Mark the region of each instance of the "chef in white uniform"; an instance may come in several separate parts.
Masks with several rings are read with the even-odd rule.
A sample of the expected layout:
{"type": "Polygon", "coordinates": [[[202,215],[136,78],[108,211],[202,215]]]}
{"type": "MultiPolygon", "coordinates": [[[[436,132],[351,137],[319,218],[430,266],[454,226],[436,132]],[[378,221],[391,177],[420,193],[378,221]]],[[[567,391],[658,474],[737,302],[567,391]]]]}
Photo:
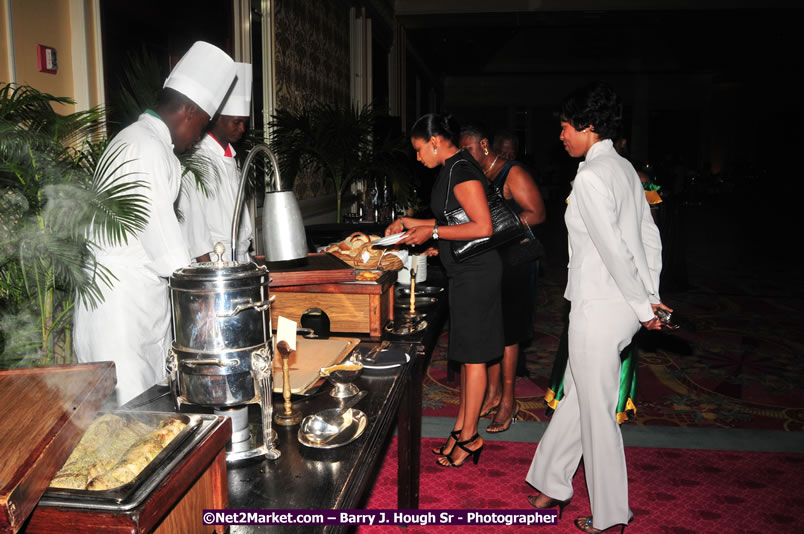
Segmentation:
{"type": "Polygon", "coordinates": [[[116,401],[122,405],[165,377],[164,361],[172,339],[170,311],[167,279],[175,269],[189,265],[191,258],[173,209],[181,184],[181,166],[176,156],[197,142],[231,87],[235,77],[235,62],[223,51],[208,43],[200,41],[195,43],[172,70],[164,85],[154,110],[148,110],[115,137],[103,154],[102,159],[114,158],[115,178],[121,183],[141,182],[133,191],[144,196],[150,206],[146,228],[122,242],[110,242],[99,236],[95,236],[98,263],[110,269],[115,278],[111,288],[103,288],[104,301],[94,309],[78,302],[76,309],[74,345],[79,362],[115,361],[117,377],[116,401]]]}
{"type": "MultiPolygon", "coordinates": [[[[240,179],[235,150],[231,145],[241,139],[248,125],[250,113],[252,74],[251,64],[236,63],[237,77],[233,88],[210,127],[199,147],[199,151],[215,169],[211,174],[206,193],[186,182],[179,197],[179,207],[183,217],[181,225],[191,256],[199,261],[210,261],[215,243],[224,243],[227,253],[223,259],[230,260],[232,219],[234,214],[240,179]]],[[[240,224],[238,232],[237,262],[249,262],[248,250],[253,234],[252,225],[247,208],[244,204],[241,208],[240,224]]]]}
{"type": "Polygon", "coordinates": [[[569,358],[564,381],[564,394],[539,444],[526,479],[542,493],[528,498],[535,508],[563,507],[573,496],[572,480],[582,457],[592,515],[576,519],[575,524],[581,531],[594,534],[618,525],[626,525],[633,516],[628,505],[628,485],[623,443],[616,415],[620,369],[620,353],[631,341],[641,324],[650,330],[662,327],[655,315],[656,308],[670,309],[661,303],[658,291],[661,266],[661,244],[658,230],[653,220],[639,179],[632,165],[615,151],[611,140],[619,128],[622,107],[614,91],[604,83],[594,83],[579,90],[564,101],[561,111],[561,140],[571,157],[582,157],[565,214],[569,245],[569,270],[565,298],[571,302],[569,330],[569,358]]]}

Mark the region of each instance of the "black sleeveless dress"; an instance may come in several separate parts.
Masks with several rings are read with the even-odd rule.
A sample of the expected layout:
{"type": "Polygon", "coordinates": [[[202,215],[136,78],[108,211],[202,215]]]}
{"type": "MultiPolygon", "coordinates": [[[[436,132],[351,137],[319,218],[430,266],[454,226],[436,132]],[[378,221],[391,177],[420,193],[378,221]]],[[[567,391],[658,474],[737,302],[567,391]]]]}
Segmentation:
{"type": "MultiPolygon", "coordinates": [[[[480,254],[459,263],[453,258],[449,240],[440,239],[438,243],[440,259],[448,277],[448,290],[450,314],[449,339],[449,359],[465,363],[484,363],[500,357],[504,347],[501,293],[502,262],[496,250],[480,254]]],[[[430,206],[440,227],[446,225],[445,210],[450,211],[461,206],[452,192],[455,185],[471,180],[478,180],[486,188],[485,176],[470,155],[464,151],[460,151],[445,162],[433,186],[430,206]],[[450,181],[450,168],[453,175],[450,181]]]]}
{"type": "MultiPolygon", "coordinates": [[[[503,261],[502,292],[502,299],[504,326],[505,346],[515,345],[533,336],[533,318],[534,296],[532,280],[534,264],[528,263],[517,265],[509,265],[503,261]]],[[[512,167],[520,164],[514,161],[508,161],[493,181],[494,186],[502,193],[509,172],[512,167]]],[[[520,214],[523,210],[513,198],[505,200],[511,206],[515,213],[520,214]]]]}

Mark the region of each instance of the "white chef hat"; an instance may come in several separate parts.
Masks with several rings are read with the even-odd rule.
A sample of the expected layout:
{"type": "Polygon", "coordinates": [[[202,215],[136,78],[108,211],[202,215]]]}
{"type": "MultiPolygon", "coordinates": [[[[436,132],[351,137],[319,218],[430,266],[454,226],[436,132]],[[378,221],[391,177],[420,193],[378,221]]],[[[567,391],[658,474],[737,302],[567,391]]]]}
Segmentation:
{"type": "Polygon", "coordinates": [[[224,102],[219,112],[222,115],[245,117],[250,115],[251,92],[252,86],[252,64],[235,62],[237,78],[234,85],[228,97],[224,102]]]}
{"type": "Polygon", "coordinates": [[[183,94],[196,104],[211,117],[214,116],[220,105],[228,93],[235,76],[235,62],[224,52],[215,46],[204,41],[196,41],[173,69],[164,84],[164,88],[170,88],[183,94]]]}

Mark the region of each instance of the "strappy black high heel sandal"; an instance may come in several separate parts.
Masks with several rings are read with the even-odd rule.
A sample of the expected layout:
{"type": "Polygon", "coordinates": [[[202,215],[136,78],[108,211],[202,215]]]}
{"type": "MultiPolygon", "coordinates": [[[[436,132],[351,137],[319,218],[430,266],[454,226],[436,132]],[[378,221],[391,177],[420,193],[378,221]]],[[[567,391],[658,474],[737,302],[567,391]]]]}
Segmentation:
{"type": "Polygon", "coordinates": [[[464,441],[456,441],[455,447],[456,446],[469,454],[459,463],[455,463],[451,457],[455,449],[453,446],[453,450],[450,454],[442,456],[449,462],[449,465],[443,464],[437,460],[437,465],[444,467],[460,467],[471,457],[474,464],[478,463],[480,454],[484,446],[484,444],[474,450],[465,446],[481,438],[477,432],[472,438],[464,441]]]}
{"type": "Polygon", "coordinates": [[[454,440],[457,443],[461,430],[453,430],[450,434],[445,444],[438,448],[435,448],[431,450],[432,453],[440,456],[445,456],[451,453],[454,448],[454,444],[448,452],[444,452],[450,439],[454,440]]]}

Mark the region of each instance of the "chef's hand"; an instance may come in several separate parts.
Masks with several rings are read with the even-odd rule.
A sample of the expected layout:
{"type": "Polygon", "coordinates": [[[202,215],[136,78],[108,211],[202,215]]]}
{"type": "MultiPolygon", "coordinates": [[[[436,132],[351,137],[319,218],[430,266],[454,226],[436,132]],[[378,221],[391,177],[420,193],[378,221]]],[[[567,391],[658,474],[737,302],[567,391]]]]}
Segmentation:
{"type": "Polygon", "coordinates": [[[403,218],[399,218],[392,222],[386,229],[384,235],[386,236],[402,232],[405,228],[403,221],[403,218]]]}
{"type": "MultiPolygon", "coordinates": [[[[651,330],[660,330],[664,324],[655,316],[650,320],[641,323],[646,329],[651,330]]],[[[655,315],[656,310],[660,308],[670,312],[674,311],[672,309],[660,302],[661,303],[655,304],[651,304],[652,309],[655,315]]]]}
{"type": "Polygon", "coordinates": [[[401,240],[400,239],[399,244],[416,245],[424,243],[432,238],[433,230],[432,226],[423,225],[425,226],[417,226],[408,230],[401,240]]]}
{"type": "Polygon", "coordinates": [[[436,256],[440,253],[437,247],[432,247],[432,246],[427,248],[423,253],[427,256],[436,256]]]}

